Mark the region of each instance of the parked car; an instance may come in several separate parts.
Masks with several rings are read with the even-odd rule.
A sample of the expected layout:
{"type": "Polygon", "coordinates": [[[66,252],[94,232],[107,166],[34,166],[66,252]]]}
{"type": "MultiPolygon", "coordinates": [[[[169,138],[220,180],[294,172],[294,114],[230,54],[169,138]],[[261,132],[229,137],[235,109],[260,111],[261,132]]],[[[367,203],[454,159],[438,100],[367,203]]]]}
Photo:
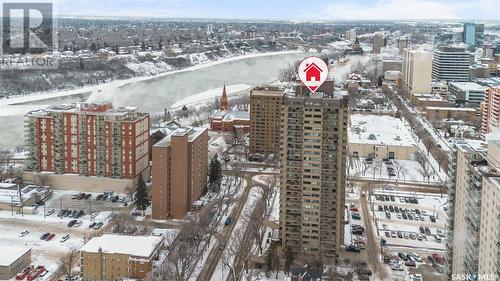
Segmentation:
{"type": "Polygon", "coordinates": [[[365,275],[370,276],[372,275],[372,271],[370,269],[364,268],[357,268],[356,271],[358,275],[365,275]]]}
{"type": "Polygon", "coordinates": [[[45,272],[45,268],[46,267],[38,265],[33,271],[31,271],[29,275],[28,273],[27,279],[28,281],[32,281],[36,279],[41,275],[44,270],[45,272]]]}
{"type": "Polygon", "coordinates": [[[396,238],[397,234],[396,231],[392,230],[394,231],[391,231],[391,236],[392,238],[396,238]]]}
{"type": "Polygon", "coordinates": [[[409,239],[409,235],[406,231],[404,234],[404,238],[407,239],[409,239]]]}
{"type": "Polygon", "coordinates": [[[400,211],[400,209],[396,206],[395,205],[394,210],[395,212],[399,213],[400,211]]]}
{"type": "Polygon", "coordinates": [[[391,216],[390,212],[386,212],[385,214],[387,219],[391,219],[391,216]]]}
{"type": "Polygon", "coordinates": [[[436,222],[436,217],[433,215],[429,217],[431,222],[436,222]]]}
{"type": "Polygon", "coordinates": [[[351,252],[361,252],[361,249],[355,245],[351,244],[351,245],[346,246],[346,251],[351,252]]]}
{"type": "Polygon", "coordinates": [[[55,212],[54,209],[49,209],[51,210],[47,211],[46,216],[50,216],[55,212]]]}
{"type": "Polygon", "coordinates": [[[406,261],[408,259],[406,255],[407,254],[405,254],[401,252],[400,252],[397,254],[399,258],[406,261]]]}
{"type": "Polygon", "coordinates": [[[77,220],[75,219],[73,220],[71,220],[68,224],[67,226],[69,227],[73,227],[77,222],[77,220]]]}
{"type": "Polygon", "coordinates": [[[92,229],[96,224],[96,222],[91,222],[93,223],[89,224],[89,229],[92,229]]]}
{"type": "Polygon", "coordinates": [[[80,200],[85,199],[83,198],[87,195],[85,193],[82,193],[78,194],[78,195],[77,199],[80,200]]]}
{"type": "Polygon", "coordinates": [[[97,201],[101,200],[103,196],[103,194],[99,194],[98,196],[97,194],[96,201],[97,201]]]}
{"type": "Polygon", "coordinates": [[[73,194],[71,198],[73,199],[77,199],[79,195],[80,194],[74,194],[74,196],[73,194]]]}
{"type": "Polygon", "coordinates": [[[415,253],[410,254],[412,255],[417,262],[422,262],[422,258],[417,254],[415,253]]]}
{"type": "Polygon", "coordinates": [[[410,199],[407,197],[404,198],[405,203],[410,203],[410,199]]]}
{"type": "Polygon", "coordinates": [[[91,194],[89,193],[87,193],[84,198],[85,199],[89,199],[91,196],[91,194]]]}
{"type": "Polygon", "coordinates": [[[402,215],[403,219],[407,220],[406,219],[408,218],[406,213],[403,212],[402,215]]]}
{"type": "Polygon", "coordinates": [[[76,218],[79,218],[85,214],[86,213],[82,210],[79,210],[77,214],[76,218]]]}
{"type": "Polygon", "coordinates": [[[46,238],[51,234],[49,233],[45,233],[41,235],[43,236],[40,237],[40,240],[46,240],[46,238]]]}
{"type": "Polygon", "coordinates": [[[71,237],[69,236],[71,235],[67,234],[61,238],[60,242],[62,243],[66,241],[71,237]]]}
{"type": "Polygon", "coordinates": [[[387,231],[385,231],[385,235],[388,239],[390,237],[390,233],[387,231]]]}
{"type": "Polygon", "coordinates": [[[416,235],[413,233],[411,233],[410,236],[411,239],[414,240],[416,239],[416,235]]]}
{"type": "Polygon", "coordinates": [[[390,199],[393,203],[395,201],[395,197],[394,196],[390,196],[390,199]]]}
{"type": "Polygon", "coordinates": [[[103,226],[103,222],[100,222],[96,223],[93,227],[94,230],[98,230],[99,229],[103,226]]]}
{"type": "Polygon", "coordinates": [[[402,197],[399,197],[399,199],[400,203],[404,203],[405,201],[406,200],[402,197]]]}
{"type": "Polygon", "coordinates": [[[231,224],[232,220],[231,217],[227,217],[224,224],[227,226],[227,225],[231,224]]]}
{"type": "Polygon", "coordinates": [[[24,280],[28,274],[35,268],[32,265],[30,266],[28,266],[21,271],[21,272],[17,274],[15,279],[18,280],[24,280]]]}
{"type": "Polygon", "coordinates": [[[78,221],[76,221],[78,222],[74,224],[74,226],[75,228],[81,226],[83,222],[80,220],[78,221]]]}
{"type": "Polygon", "coordinates": [[[389,207],[390,212],[394,212],[394,208],[392,205],[390,206],[389,207]]]}
{"type": "Polygon", "coordinates": [[[352,219],[359,220],[361,219],[361,217],[359,213],[354,213],[351,215],[352,219]]]}
{"type": "Polygon", "coordinates": [[[415,262],[411,260],[407,260],[405,263],[405,265],[411,267],[415,267],[416,265],[416,263],[415,262]]]}
{"type": "Polygon", "coordinates": [[[397,234],[398,238],[403,238],[403,235],[401,231],[397,231],[397,234]]]}
{"type": "Polygon", "coordinates": [[[45,240],[48,241],[52,240],[55,236],[55,235],[56,234],[53,233],[49,234],[45,240]]]}
{"type": "Polygon", "coordinates": [[[420,233],[425,234],[425,230],[424,227],[420,226],[419,229],[420,233]]]}
{"type": "Polygon", "coordinates": [[[378,211],[383,211],[383,207],[380,205],[378,205],[378,211]]]}
{"type": "Polygon", "coordinates": [[[430,231],[429,227],[425,226],[424,231],[425,229],[425,233],[428,235],[431,235],[431,231],[430,231]]]}
{"type": "Polygon", "coordinates": [[[29,234],[31,232],[28,230],[24,230],[26,231],[22,231],[19,235],[19,237],[23,237],[29,234]]]}

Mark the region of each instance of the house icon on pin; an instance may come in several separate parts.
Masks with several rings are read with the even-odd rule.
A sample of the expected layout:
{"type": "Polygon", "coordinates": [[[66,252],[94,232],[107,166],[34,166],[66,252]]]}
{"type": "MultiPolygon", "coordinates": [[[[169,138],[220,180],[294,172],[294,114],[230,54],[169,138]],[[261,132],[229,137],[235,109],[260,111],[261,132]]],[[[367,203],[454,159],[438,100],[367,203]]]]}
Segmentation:
{"type": "Polygon", "coordinates": [[[310,63],[312,64],[306,64],[306,67],[304,71],[306,74],[306,81],[316,81],[320,81],[320,74],[323,70],[316,65],[315,63],[310,63]],[[314,80],[313,79],[314,77],[314,80]]]}

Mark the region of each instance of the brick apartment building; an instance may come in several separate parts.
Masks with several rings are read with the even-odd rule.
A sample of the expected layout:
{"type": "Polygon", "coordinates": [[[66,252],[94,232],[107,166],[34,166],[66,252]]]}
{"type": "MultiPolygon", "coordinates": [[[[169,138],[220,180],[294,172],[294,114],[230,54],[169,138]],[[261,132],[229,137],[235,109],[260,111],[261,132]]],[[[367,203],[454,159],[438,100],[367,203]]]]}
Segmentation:
{"type": "Polygon", "coordinates": [[[153,150],[152,171],[152,215],[153,219],[164,219],[171,218],[180,219],[185,217],[187,213],[192,207],[192,203],[200,198],[206,188],[208,169],[208,129],[204,128],[179,128],[154,145],[152,149],[153,150]]]}
{"type": "Polygon", "coordinates": [[[250,131],[250,153],[271,154],[279,155],[280,146],[280,136],[281,124],[280,120],[281,110],[281,105],[283,97],[283,91],[276,87],[255,87],[250,93],[250,118],[251,122],[250,131]]]}
{"type": "Polygon", "coordinates": [[[29,153],[27,160],[29,169],[36,172],[47,171],[63,174],[76,174],[88,176],[98,176],[130,179],[134,179],[148,168],[149,134],[149,115],[138,111],[137,107],[125,107],[113,108],[112,104],[108,102],[100,103],[82,103],[66,105],[51,106],[45,109],[29,112],[25,119],[25,134],[26,148],[29,153]]]}
{"type": "Polygon", "coordinates": [[[87,281],[98,281],[128,279],[143,279],[147,277],[148,273],[152,271],[156,264],[165,262],[164,255],[161,249],[164,239],[160,236],[129,236],[121,235],[105,234],[100,237],[95,237],[88,241],[80,250],[80,271],[82,275],[82,280],[87,281]]]}
{"type": "Polygon", "coordinates": [[[500,130],[500,87],[493,88],[489,88],[486,92],[485,100],[481,104],[482,129],[482,132],[485,134],[490,133],[493,129],[500,130]]]}

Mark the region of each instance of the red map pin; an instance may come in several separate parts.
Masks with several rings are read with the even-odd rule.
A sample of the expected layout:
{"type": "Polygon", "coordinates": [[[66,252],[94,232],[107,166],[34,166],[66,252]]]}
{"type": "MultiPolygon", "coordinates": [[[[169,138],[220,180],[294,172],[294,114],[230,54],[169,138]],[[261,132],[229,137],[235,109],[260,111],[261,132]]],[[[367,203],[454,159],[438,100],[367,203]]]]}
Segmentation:
{"type": "Polygon", "coordinates": [[[300,64],[298,70],[298,75],[303,84],[313,93],[325,82],[328,76],[328,67],[324,60],[318,57],[308,57],[303,60],[300,64]]]}

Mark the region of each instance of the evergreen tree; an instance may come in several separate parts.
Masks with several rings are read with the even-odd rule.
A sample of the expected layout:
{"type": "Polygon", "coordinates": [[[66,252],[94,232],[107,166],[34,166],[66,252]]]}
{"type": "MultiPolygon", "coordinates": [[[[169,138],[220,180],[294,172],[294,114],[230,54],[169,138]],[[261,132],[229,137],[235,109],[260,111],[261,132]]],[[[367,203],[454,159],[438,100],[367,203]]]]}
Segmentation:
{"type": "Polygon", "coordinates": [[[209,166],[209,184],[210,188],[214,191],[219,191],[222,176],[221,165],[220,161],[218,160],[218,156],[216,153],[209,166]]]}
{"type": "Polygon", "coordinates": [[[148,193],[146,187],[146,185],[142,177],[142,174],[139,174],[138,184],[135,196],[136,202],[136,206],[138,210],[142,210],[144,215],[144,213],[148,206],[150,206],[150,202],[148,197],[148,193]]]}
{"type": "Polygon", "coordinates": [[[84,65],[83,60],[84,59],[80,58],[79,65],[79,69],[82,70],[84,69],[84,65]]]}
{"type": "Polygon", "coordinates": [[[92,42],[94,43],[91,43],[90,50],[93,52],[97,51],[98,47],[97,47],[96,43],[92,42]]]}

